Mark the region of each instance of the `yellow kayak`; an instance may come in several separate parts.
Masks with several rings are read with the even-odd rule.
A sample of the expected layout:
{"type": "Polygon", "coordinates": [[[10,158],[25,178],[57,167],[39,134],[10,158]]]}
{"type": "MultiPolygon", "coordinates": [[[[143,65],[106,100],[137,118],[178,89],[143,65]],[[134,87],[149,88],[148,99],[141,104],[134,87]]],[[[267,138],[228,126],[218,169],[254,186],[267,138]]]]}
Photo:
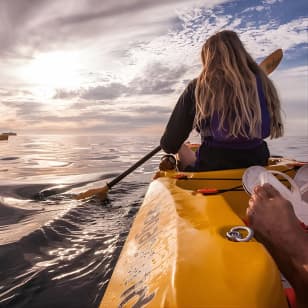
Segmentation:
{"type": "MultiPolygon", "coordinates": [[[[272,258],[263,245],[252,238],[246,241],[233,241],[228,238],[231,228],[238,227],[241,238],[246,238],[245,221],[249,196],[242,188],[242,176],[245,169],[234,169],[217,171],[190,173],[171,171],[159,171],[150,185],[143,202],[133,224],[101,303],[100,307],[139,307],[228,308],[283,308],[288,306],[281,280],[281,276],[272,258]]],[[[284,172],[293,177],[296,162],[275,158],[267,168],[284,172]]]]}

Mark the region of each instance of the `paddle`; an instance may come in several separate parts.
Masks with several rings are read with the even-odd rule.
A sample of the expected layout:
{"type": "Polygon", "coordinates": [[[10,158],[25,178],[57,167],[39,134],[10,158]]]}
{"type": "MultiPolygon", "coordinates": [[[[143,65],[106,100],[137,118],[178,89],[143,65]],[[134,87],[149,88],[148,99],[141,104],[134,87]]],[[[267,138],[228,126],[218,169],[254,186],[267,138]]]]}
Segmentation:
{"type": "Polygon", "coordinates": [[[90,197],[95,196],[102,200],[106,198],[107,192],[115,185],[125,177],[132,172],[149,159],[161,150],[161,146],[157,146],[157,147],[143,157],[133,165],[118,176],[109,183],[108,182],[105,186],[101,188],[91,189],[85,192],[79,194],[74,198],[78,200],[83,199],[90,197]]]}
{"type": "Polygon", "coordinates": [[[274,71],[279,64],[283,56],[283,52],[282,49],[277,49],[263,60],[259,65],[267,75],[268,75],[274,71]]]}
{"type": "MultiPolygon", "coordinates": [[[[74,198],[78,200],[95,196],[102,200],[106,198],[107,193],[111,188],[128,175],[153,156],[161,150],[161,146],[157,146],[157,147],[147,154],[133,165],[114,179],[109,183],[107,183],[104,187],[100,188],[91,189],[85,192],[79,194],[74,198]]],[[[270,74],[279,64],[283,56],[282,49],[278,49],[272,53],[263,60],[259,65],[263,69],[266,74],[270,74]]]]}

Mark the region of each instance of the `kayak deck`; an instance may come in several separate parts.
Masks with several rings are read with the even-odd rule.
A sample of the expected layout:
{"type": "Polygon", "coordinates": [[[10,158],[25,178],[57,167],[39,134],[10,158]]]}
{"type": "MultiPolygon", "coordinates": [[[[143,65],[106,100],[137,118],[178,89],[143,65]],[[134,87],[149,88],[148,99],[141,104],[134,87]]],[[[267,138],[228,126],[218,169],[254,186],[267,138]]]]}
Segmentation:
{"type": "MultiPolygon", "coordinates": [[[[192,173],[158,172],[157,177],[150,185],[124,246],[102,301],[100,307],[213,307],[236,307],[240,308],[255,307],[266,307],[279,308],[288,307],[281,282],[280,274],[272,258],[263,246],[254,239],[247,242],[233,242],[226,239],[226,234],[233,226],[244,226],[245,214],[249,196],[241,188],[243,169],[192,173]],[[202,188],[215,188],[224,192],[211,195],[203,195],[197,191],[202,188]]],[[[293,167],[281,164],[269,167],[293,174],[293,167]]]]}

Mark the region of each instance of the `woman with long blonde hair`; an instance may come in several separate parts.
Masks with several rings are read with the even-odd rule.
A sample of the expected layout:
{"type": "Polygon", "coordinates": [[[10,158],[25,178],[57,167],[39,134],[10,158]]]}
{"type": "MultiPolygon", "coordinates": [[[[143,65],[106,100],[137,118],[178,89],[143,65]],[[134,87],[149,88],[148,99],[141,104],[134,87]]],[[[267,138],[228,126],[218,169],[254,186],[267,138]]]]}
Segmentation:
{"type": "Polygon", "coordinates": [[[264,138],[277,138],[283,135],[283,127],[281,117],[280,101],[276,90],[272,82],[245,49],[237,34],[232,31],[224,30],[210,37],[202,47],[201,56],[203,67],[199,77],[191,81],[180,97],[172,113],[161,140],[161,148],[168,153],[178,153],[181,164],[182,170],[193,171],[199,171],[238,168],[243,168],[253,165],[268,165],[269,151],[264,138]],[[201,145],[196,154],[187,147],[184,142],[194,128],[201,133],[201,145]]]}

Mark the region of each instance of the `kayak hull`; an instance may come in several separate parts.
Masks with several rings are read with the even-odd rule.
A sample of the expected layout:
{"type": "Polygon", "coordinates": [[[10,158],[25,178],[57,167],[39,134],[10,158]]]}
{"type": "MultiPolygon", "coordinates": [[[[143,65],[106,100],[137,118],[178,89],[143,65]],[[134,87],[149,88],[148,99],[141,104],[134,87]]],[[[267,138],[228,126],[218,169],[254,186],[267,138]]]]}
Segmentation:
{"type": "MultiPolygon", "coordinates": [[[[226,234],[233,226],[245,226],[246,212],[249,196],[240,188],[244,169],[179,174],[175,172],[159,172],[156,179],[151,183],[131,229],[101,303],[100,307],[206,307],[212,308],[225,307],[251,308],[277,307],[281,308],[288,307],[281,281],[281,276],[272,258],[263,246],[254,239],[247,242],[234,242],[227,239],[226,234]],[[203,195],[197,190],[205,187],[218,189],[224,192],[212,195],[203,195]]],[[[292,167],[281,164],[271,167],[287,172],[290,176],[294,172],[292,167]]]]}

